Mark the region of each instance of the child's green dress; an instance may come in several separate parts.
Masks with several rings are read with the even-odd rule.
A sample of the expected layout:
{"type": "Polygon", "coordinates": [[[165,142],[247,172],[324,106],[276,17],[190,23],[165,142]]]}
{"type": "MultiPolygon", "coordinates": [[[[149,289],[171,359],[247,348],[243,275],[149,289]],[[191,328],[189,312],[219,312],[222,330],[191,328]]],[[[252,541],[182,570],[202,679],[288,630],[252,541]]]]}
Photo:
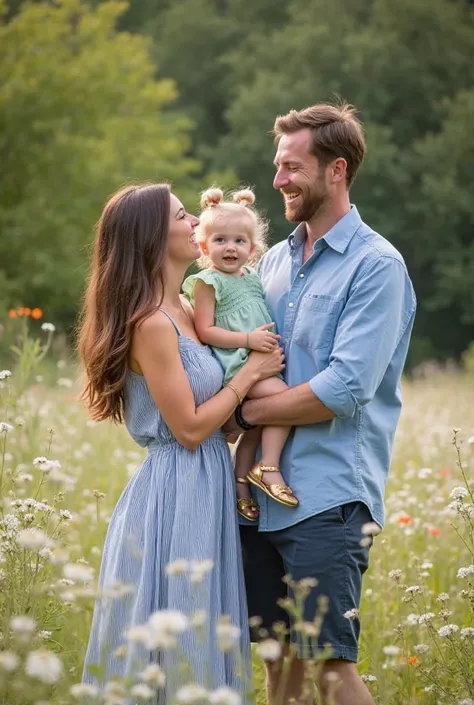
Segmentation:
{"type": "MultiPolygon", "coordinates": [[[[243,276],[237,277],[211,269],[207,269],[189,277],[183,282],[183,292],[194,305],[194,291],[197,280],[201,280],[215,289],[215,325],[226,330],[236,332],[250,332],[262,325],[273,322],[265,302],[263,290],[259,276],[254,270],[248,267],[243,267],[243,276]]],[[[213,348],[214,353],[224,368],[226,382],[231,379],[247,360],[250,350],[246,348],[229,349],[213,348]]]]}

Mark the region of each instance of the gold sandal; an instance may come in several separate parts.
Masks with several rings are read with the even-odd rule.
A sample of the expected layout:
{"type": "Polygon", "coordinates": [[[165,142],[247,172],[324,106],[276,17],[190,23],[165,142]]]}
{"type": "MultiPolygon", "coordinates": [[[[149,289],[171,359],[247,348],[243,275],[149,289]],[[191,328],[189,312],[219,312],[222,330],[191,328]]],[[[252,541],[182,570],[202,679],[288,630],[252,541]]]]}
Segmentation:
{"type": "Polygon", "coordinates": [[[254,485],[263,491],[268,496],[281,504],[291,507],[296,507],[299,503],[298,499],[294,495],[290,487],[284,484],[268,484],[263,481],[263,473],[268,472],[280,472],[279,466],[265,466],[258,462],[247,474],[247,479],[254,485]]]}
{"type": "MultiPolygon", "coordinates": [[[[259,515],[258,509],[258,505],[253,498],[249,497],[250,498],[237,498],[237,508],[238,514],[249,521],[253,522],[258,521],[259,515]],[[253,509],[257,510],[257,515],[250,516],[244,512],[249,509],[253,509]]],[[[249,481],[245,478],[236,478],[237,483],[249,485],[249,481]]]]}

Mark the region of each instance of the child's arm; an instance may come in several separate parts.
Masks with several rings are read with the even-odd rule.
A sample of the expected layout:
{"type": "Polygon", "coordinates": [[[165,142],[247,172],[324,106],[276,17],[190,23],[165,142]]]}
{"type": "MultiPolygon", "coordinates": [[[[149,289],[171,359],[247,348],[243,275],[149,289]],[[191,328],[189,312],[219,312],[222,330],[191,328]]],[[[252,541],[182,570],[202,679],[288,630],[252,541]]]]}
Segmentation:
{"type": "Polygon", "coordinates": [[[215,326],[215,289],[202,281],[196,281],[194,296],[194,318],[196,330],[201,341],[208,345],[221,348],[248,348],[264,352],[268,352],[273,349],[279,337],[268,330],[275,324],[267,324],[256,329],[250,333],[229,331],[225,329],[215,326]]]}

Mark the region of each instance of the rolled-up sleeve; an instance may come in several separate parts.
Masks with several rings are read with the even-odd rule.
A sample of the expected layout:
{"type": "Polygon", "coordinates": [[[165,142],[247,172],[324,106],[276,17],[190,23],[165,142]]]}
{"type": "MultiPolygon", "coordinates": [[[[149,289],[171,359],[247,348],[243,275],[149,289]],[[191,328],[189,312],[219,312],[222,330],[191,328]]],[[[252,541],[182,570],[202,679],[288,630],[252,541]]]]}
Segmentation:
{"type": "Polygon", "coordinates": [[[323,404],[341,418],[353,416],[358,408],[366,404],[373,398],[408,327],[413,324],[416,306],[416,301],[412,285],[403,262],[391,256],[380,255],[365,268],[354,283],[339,319],[328,367],[309,380],[313,392],[323,404]]]}

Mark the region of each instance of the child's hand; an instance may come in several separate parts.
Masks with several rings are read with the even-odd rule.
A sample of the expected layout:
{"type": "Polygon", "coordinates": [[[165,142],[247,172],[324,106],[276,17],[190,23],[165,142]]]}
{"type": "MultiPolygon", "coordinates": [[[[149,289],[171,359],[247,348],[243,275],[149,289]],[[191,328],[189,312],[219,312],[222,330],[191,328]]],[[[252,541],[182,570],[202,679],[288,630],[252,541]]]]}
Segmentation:
{"type": "Polygon", "coordinates": [[[274,328],[274,323],[268,323],[257,328],[248,334],[247,339],[248,347],[253,350],[261,352],[271,352],[280,339],[280,336],[270,331],[270,328],[274,328]]]}

